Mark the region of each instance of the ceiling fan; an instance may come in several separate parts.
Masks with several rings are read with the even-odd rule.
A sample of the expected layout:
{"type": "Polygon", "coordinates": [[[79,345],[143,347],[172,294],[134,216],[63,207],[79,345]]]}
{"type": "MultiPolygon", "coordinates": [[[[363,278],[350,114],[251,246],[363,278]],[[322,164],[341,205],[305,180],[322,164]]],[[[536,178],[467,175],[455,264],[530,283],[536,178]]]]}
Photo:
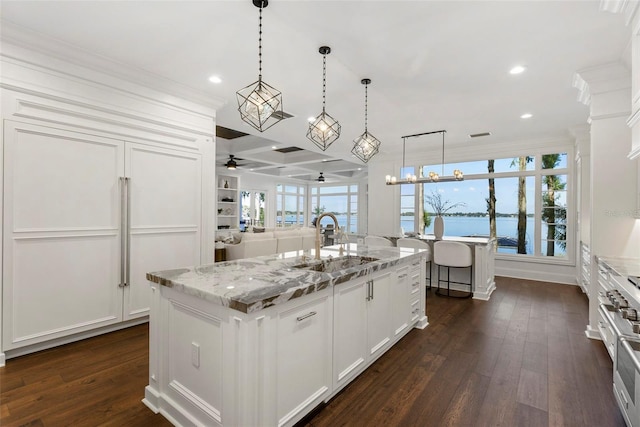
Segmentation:
{"type": "Polygon", "coordinates": [[[315,180],[318,182],[325,182],[325,177],[323,176],[323,172],[320,172],[320,174],[318,178],[315,180]]]}
{"type": "Polygon", "coordinates": [[[241,160],[243,159],[235,158],[235,156],[231,154],[229,155],[229,159],[226,163],[222,164],[227,167],[226,168],[230,170],[235,170],[238,166],[244,166],[239,164],[235,161],[237,160],[241,160]]]}

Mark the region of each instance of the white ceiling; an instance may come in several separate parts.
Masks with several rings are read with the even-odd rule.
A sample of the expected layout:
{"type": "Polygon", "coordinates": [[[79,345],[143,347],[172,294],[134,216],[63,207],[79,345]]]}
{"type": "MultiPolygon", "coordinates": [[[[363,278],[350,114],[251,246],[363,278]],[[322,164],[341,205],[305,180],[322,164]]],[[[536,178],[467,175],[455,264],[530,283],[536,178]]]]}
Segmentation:
{"type": "MultiPolygon", "coordinates": [[[[262,173],[312,179],[322,170],[330,178],[361,176],[367,168],[350,154],[353,139],[364,131],[364,89],[359,80],[370,77],[368,130],[382,141],[381,153],[397,155],[402,146],[401,136],[446,128],[448,145],[478,144],[467,135],[486,131],[492,134],[481,142],[510,144],[521,139],[566,135],[570,128],[586,123],[589,108],[576,101],[578,93],[571,85],[576,70],[626,59],[629,34],[623,16],[599,11],[600,1],[319,1],[272,0],[263,13],[263,80],[282,91],[285,112],[295,115],[261,134],[240,121],[234,92],[258,79],[258,10],[250,0],[213,1],[1,1],[1,19],[69,44],[67,54],[100,55],[139,73],[141,82],[164,81],[165,87],[196,95],[201,102],[220,98],[227,102],[217,113],[217,125],[251,134],[242,138],[226,141],[218,138],[218,163],[222,164],[229,153],[246,160],[238,163],[263,167],[262,173]],[[320,114],[322,97],[322,58],[317,49],[323,44],[333,48],[327,59],[327,112],[340,121],[343,134],[324,154],[305,138],[308,117],[320,114]],[[295,146],[308,150],[290,154],[270,153],[272,144],[279,148],[295,146]],[[513,77],[507,72],[517,63],[528,67],[525,73],[513,77]],[[207,80],[214,73],[224,81],[216,86],[207,80]],[[528,121],[519,118],[525,111],[534,115],[528,121]]],[[[436,137],[433,147],[426,143],[425,149],[438,148],[440,139],[436,137]]]]}

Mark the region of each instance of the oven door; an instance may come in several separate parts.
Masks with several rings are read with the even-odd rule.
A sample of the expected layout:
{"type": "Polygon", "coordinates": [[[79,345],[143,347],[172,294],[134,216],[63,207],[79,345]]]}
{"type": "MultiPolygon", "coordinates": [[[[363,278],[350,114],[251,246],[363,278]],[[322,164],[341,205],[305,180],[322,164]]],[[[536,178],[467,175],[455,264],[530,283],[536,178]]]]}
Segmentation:
{"type": "Polygon", "coordinates": [[[625,338],[618,338],[617,345],[616,357],[614,365],[614,379],[613,384],[614,394],[625,420],[628,426],[636,427],[640,427],[640,417],[639,408],[636,402],[640,400],[640,342],[632,341],[625,338]]]}

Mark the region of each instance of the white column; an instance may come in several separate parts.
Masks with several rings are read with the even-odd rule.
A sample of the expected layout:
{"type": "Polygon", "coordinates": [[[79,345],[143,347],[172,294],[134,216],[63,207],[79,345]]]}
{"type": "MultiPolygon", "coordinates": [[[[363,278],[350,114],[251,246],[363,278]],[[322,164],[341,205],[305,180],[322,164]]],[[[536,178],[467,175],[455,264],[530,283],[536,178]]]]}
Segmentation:
{"type": "MultiPolygon", "coordinates": [[[[595,295],[597,283],[597,268],[593,256],[620,257],[636,257],[640,250],[639,244],[640,238],[632,213],[635,208],[636,177],[635,164],[629,160],[627,156],[631,143],[631,131],[626,123],[631,111],[631,73],[622,63],[612,63],[579,71],[573,84],[581,91],[580,100],[590,107],[590,165],[589,194],[591,266],[591,295],[595,295]]],[[[589,337],[598,338],[597,325],[598,298],[590,298],[590,321],[586,332],[589,337]]]]}

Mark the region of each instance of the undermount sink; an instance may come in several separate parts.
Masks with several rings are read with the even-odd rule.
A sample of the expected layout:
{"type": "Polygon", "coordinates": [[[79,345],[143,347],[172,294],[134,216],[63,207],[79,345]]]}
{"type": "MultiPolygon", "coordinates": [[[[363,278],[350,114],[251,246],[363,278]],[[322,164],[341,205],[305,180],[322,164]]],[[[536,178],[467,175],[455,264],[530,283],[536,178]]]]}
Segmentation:
{"type": "Polygon", "coordinates": [[[329,273],[346,269],[357,266],[363,265],[378,260],[378,258],[359,256],[344,256],[346,257],[334,258],[313,263],[309,263],[294,265],[293,268],[310,270],[329,273]]]}

